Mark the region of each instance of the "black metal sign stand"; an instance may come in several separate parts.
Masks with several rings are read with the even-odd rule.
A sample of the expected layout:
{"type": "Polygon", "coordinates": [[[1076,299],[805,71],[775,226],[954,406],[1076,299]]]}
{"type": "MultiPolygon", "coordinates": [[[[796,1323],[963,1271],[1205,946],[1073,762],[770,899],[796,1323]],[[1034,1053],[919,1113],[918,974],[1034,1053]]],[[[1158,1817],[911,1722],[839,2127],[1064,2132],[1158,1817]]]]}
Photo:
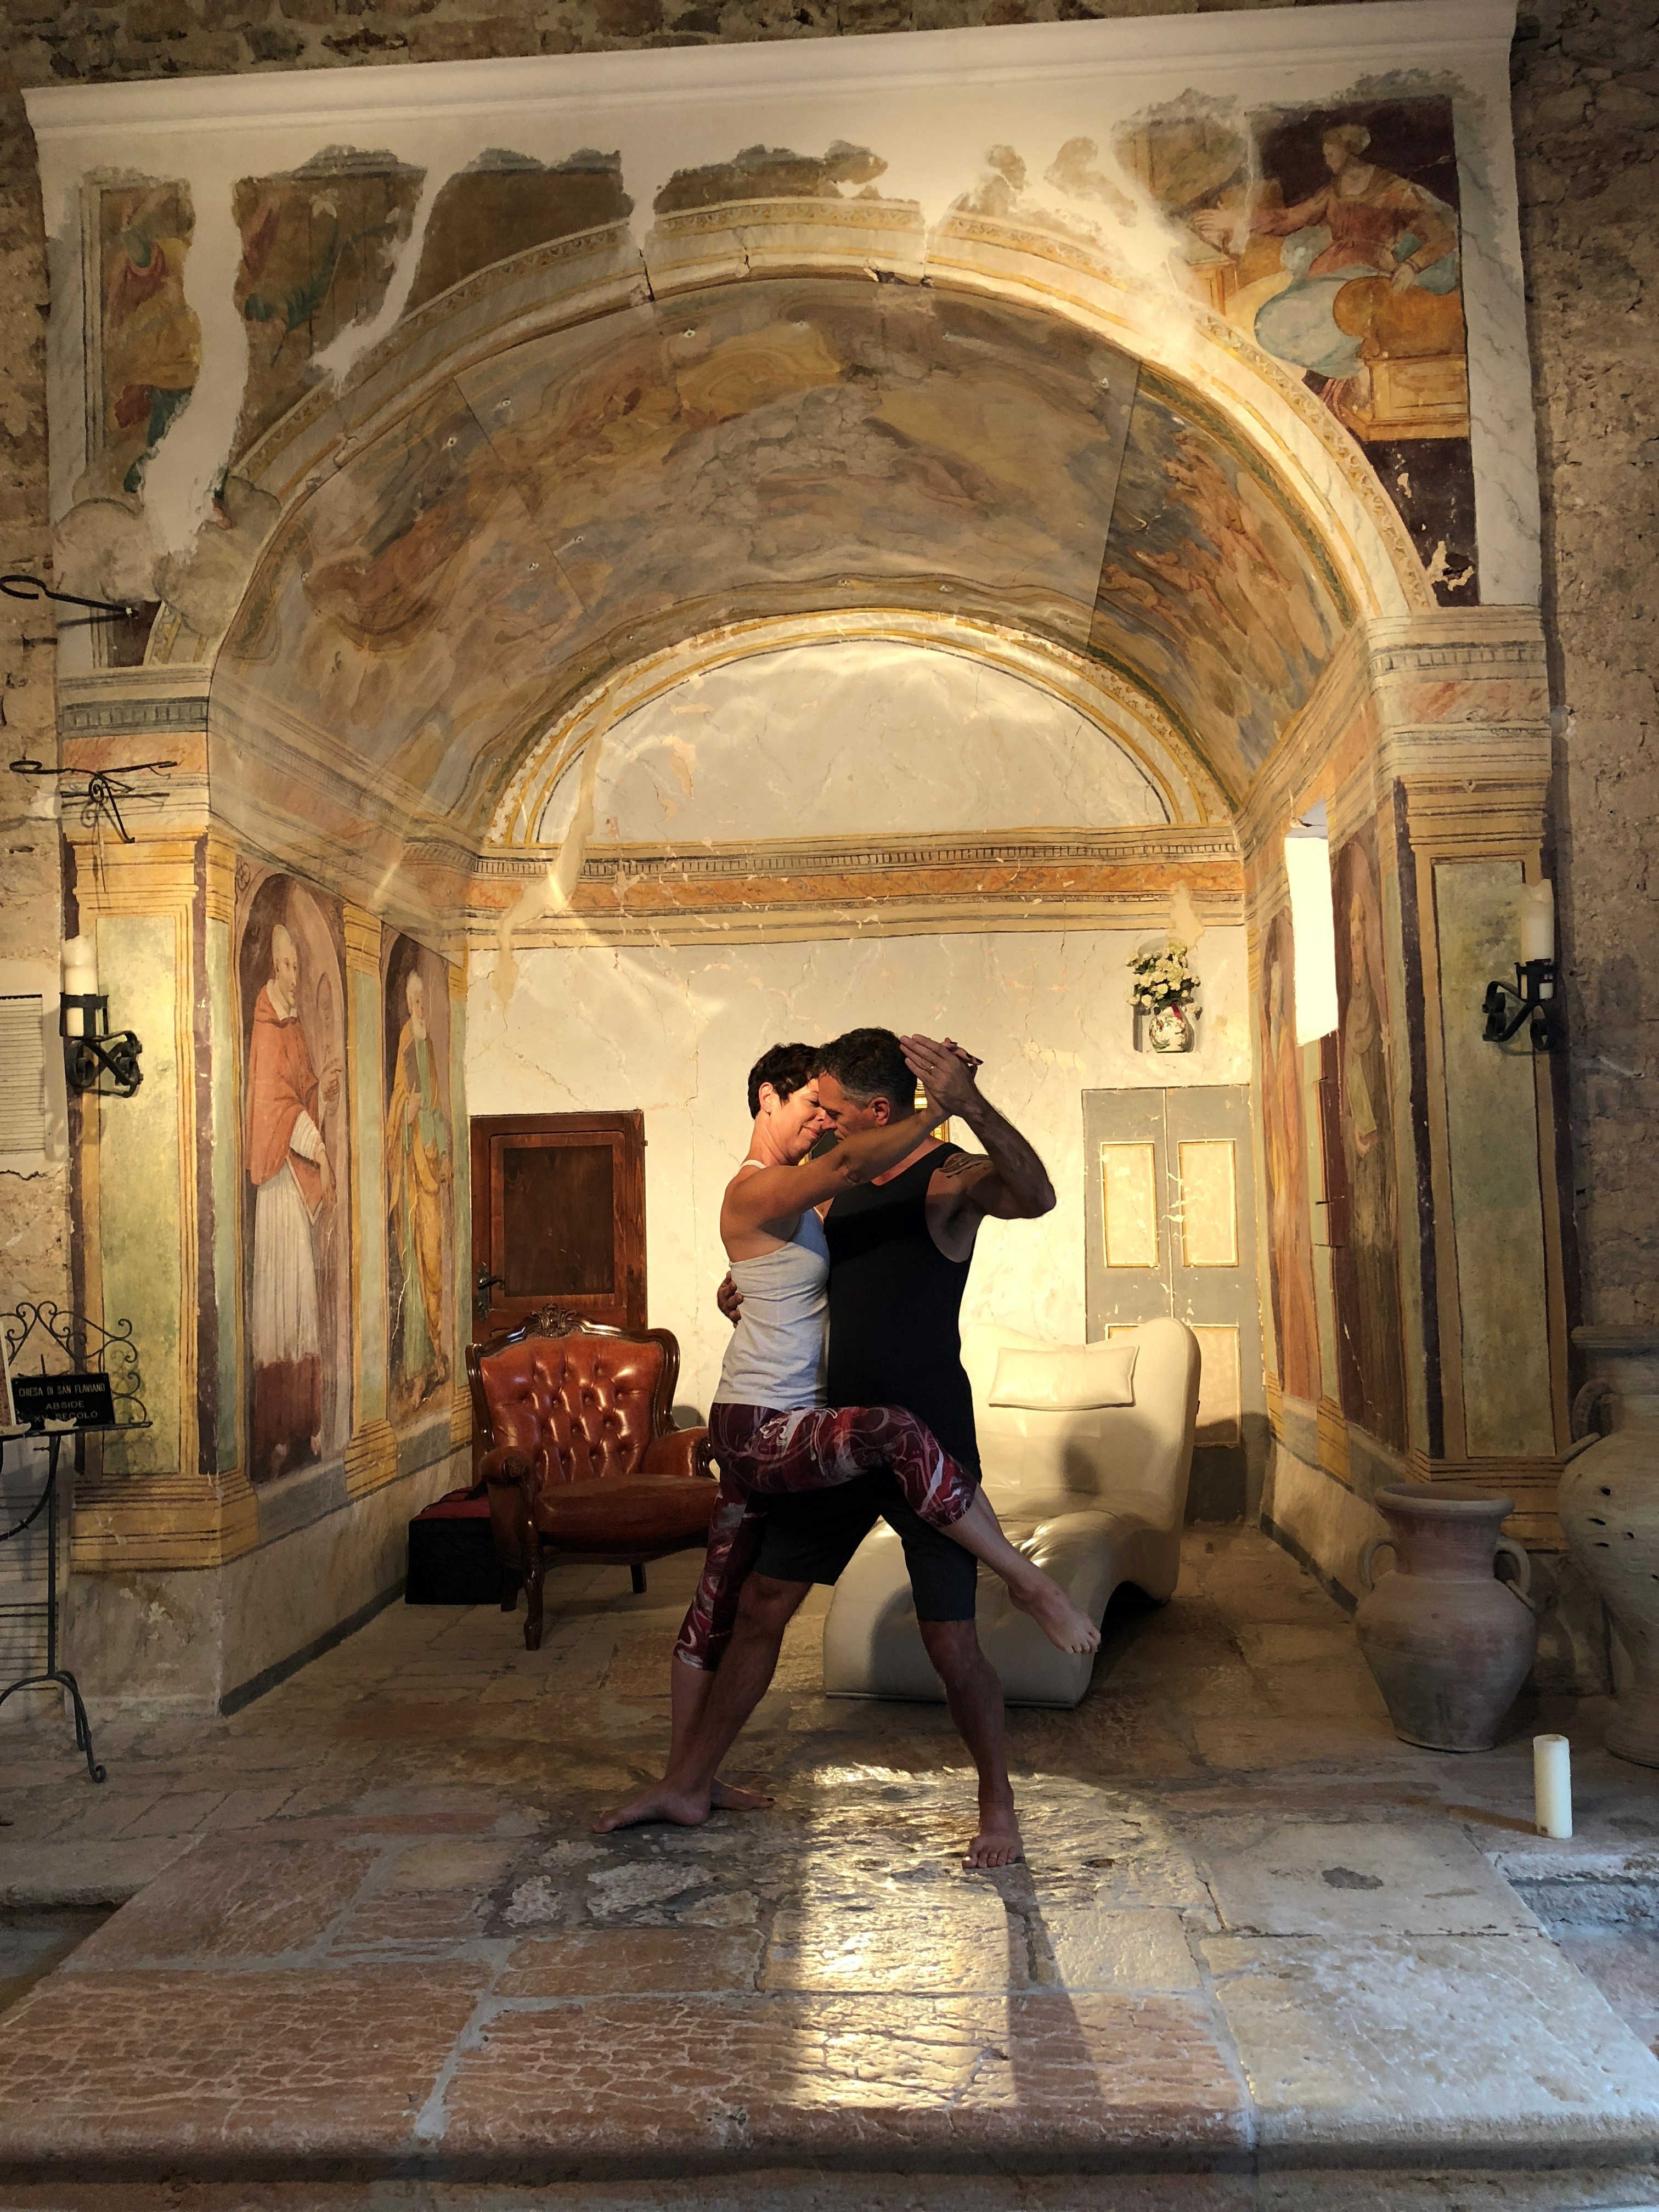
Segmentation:
{"type": "MultiPolygon", "coordinates": [[[[7,1537],[20,1534],[36,1519],[44,1506],[47,1517],[47,1589],[44,1605],[27,1604],[15,1609],[26,1614],[44,1609],[46,1626],[46,1654],[45,1672],[20,1678],[0,1692],[0,1707],[16,1692],[30,1688],[55,1686],[68,1692],[73,1705],[76,1750],[84,1754],[91,1780],[100,1784],[106,1779],[106,1770],[94,1757],[89,1722],[77,1681],[71,1671],[59,1666],[58,1657],[58,1469],[64,1434],[92,1432],[56,1430],[47,1433],[48,1471],[41,1497],[22,1522],[6,1533],[7,1537]]],[[[20,1441],[34,1442],[36,1432],[26,1432],[20,1441]]],[[[0,1455],[6,1440],[0,1438],[0,1455]]]]}
{"type": "Polygon", "coordinates": [[[150,1426],[141,1397],[137,1351],[127,1321],[109,1328],[48,1303],[21,1302],[14,1313],[0,1316],[16,1414],[33,1425],[0,1436],[0,1468],[6,1443],[46,1441],[48,1469],[41,1493],[21,1520],[0,1532],[0,1545],[21,1534],[46,1512],[47,1573],[46,1598],[3,1608],[15,1617],[46,1616],[45,1671],[22,1676],[0,1690],[0,1707],[16,1692],[38,1687],[67,1692],[72,1705],[76,1750],[84,1756],[91,1781],[102,1784],[107,1770],[95,1759],[88,1717],[76,1676],[58,1661],[58,1462],[64,1437],[122,1433],[150,1426]],[[46,1427],[43,1416],[58,1410],[78,1416],[72,1424],[46,1427]],[[39,1376],[25,1371],[24,1359],[39,1354],[39,1376]],[[27,1397],[38,1401],[29,1410],[22,1401],[27,1397]]]}

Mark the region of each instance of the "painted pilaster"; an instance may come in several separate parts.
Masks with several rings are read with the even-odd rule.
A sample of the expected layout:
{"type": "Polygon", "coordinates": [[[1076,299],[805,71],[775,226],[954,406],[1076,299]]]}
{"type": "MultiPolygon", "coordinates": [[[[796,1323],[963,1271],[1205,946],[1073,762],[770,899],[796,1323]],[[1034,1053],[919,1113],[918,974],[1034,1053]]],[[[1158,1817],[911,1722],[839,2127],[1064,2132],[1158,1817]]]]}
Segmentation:
{"type": "Polygon", "coordinates": [[[89,1468],[77,1483],[72,1526],[72,1562],[78,1571],[218,1565],[255,1544],[258,1527],[251,1491],[224,1457],[233,1442],[221,1425],[220,1299],[201,1262],[204,1241],[214,1252],[216,1215],[213,1154],[222,1087],[216,1086],[210,927],[215,921],[200,842],[188,835],[164,835],[125,845],[89,836],[72,841],[81,930],[94,935],[113,1028],[133,1028],[143,1042],[143,1082],[134,1097],[87,1098],[81,1105],[78,1191],[84,1294],[94,1319],[132,1322],[150,1428],[88,1451],[89,1468]],[[204,1340],[214,1357],[210,1388],[201,1388],[204,1340]],[[204,1297],[216,1326],[198,1327],[204,1297]]]}
{"type": "Polygon", "coordinates": [[[346,979],[347,1053],[351,1075],[353,1167],[350,1192],[350,1242],[353,1304],[354,1427],[343,1455],[347,1495],[360,1498],[395,1479],[398,1470],[396,1437],[387,1417],[386,1281],[387,1264],[383,1085],[381,1066],[381,924],[379,917],[348,902],[343,908],[346,979]]]}
{"type": "Polygon", "coordinates": [[[451,1437],[456,1446],[471,1443],[473,1431],[473,1416],[464,1358],[472,1328],[471,1152],[465,1085],[465,1032],[468,971],[465,957],[447,963],[450,1019],[450,1088],[453,1127],[454,1230],[453,1336],[452,1372],[455,1378],[451,1401],[451,1437]]]}

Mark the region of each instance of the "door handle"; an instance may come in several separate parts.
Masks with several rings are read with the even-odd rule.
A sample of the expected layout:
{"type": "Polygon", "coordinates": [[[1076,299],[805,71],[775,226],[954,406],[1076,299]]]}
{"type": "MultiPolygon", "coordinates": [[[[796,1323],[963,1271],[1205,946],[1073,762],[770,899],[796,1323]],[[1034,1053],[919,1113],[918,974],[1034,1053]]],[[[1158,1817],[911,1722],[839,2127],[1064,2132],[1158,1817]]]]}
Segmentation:
{"type": "Polygon", "coordinates": [[[489,1273],[487,1262],[480,1261],[477,1268],[474,1285],[475,1312],[481,1315],[488,1312],[490,1303],[489,1293],[491,1288],[496,1286],[506,1287],[505,1279],[489,1273]]]}

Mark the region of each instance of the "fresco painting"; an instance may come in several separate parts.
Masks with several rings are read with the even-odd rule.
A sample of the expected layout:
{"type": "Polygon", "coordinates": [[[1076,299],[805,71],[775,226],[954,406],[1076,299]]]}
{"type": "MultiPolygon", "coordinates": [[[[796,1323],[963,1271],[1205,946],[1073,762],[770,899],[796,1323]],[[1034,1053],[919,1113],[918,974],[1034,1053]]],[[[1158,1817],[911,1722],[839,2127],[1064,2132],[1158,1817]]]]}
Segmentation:
{"type": "Polygon", "coordinates": [[[285,876],[270,875],[255,886],[249,870],[239,914],[238,973],[244,1042],[245,1289],[252,1481],[268,1481],[318,1462],[341,1447],[349,1427],[349,1176],[341,923],[337,902],[285,876]]]}
{"type": "Polygon", "coordinates": [[[1190,289],[1302,379],[1361,445],[1413,537],[1442,603],[1472,605],[1479,601],[1456,161],[1450,100],[1429,97],[1254,115],[1246,125],[1213,106],[1152,116],[1119,135],[1118,158],[1182,234],[1176,265],[1190,289]]]}
{"type": "Polygon", "coordinates": [[[384,957],[385,1072],[386,1120],[384,1132],[391,1369],[390,1409],[392,1420],[406,1419],[428,1400],[442,1394],[451,1377],[445,1317],[451,1309],[455,1278],[453,1220],[457,1150],[451,1100],[450,1006],[446,966],[436,956],[404,935],[388,933],[384,957]]]}
{"type": "Polygon", "coordinates": [[[1189,727],[1204,732],[1203,750],[1218,778],[1233,796],[1242,796],[1285,726],[1310,695],[1344,624],[1328,581],[1320,574],[1267,485],[1218,440],[1207,437],[1142,388],[1136,396],[1120,475],[1091,636],[1091,646],[1152,674],[1164,700],[1189,727]]]}
{"type": "Polygon", "coordinates": [[[91,489],[140,495],[146,468],[168,429],[191,398],[201,367],[200,322],[185,299],[185,269],[194,232],[194,212],[187,186],[178,182],[104,188],[96,198],[101,293],[100,353],[102,404],[101,451],[91,489]]]}
{"type": "Polygon", "coordinates": [[[1260,998],[1263,1167],[1267,1206],[1269,1284],[1280,1388],[1286,1395],[1312,1402],[1321,1395],[1321,1366],[1312,1258],[1307,1140],[1302,1097],[1301,1053],[1295,1035],[1294,952],[1291,916],[1282,909],[1270,923],[1263,943],[1260,998]]]}
{"type": "Polygon", "coordinates": [[[706,629],[793,605],[939,608],[945,577],[952,613],[1032,625],[1143,680],[1230,792],[1241,793],[1285,723],[1300,709],[1352,614],[1274,487],[1218,429],[1186,423],[1130,358],[1091,333],[1010,305],[850,280],[757,279],[536,338],[469,369],[317,487],[267,552],[220,665],[257,685],[276,712],[347,745],[381,795],[446,813],[453,829],[486,824],[515,739],[608,668],[706,629]]]}
{"type": "Polygon", "coordinates": [[[234,299],[248,331],[246,381],[234,451],[241,454],[305,393],[321,374],[315,360],[349,326],[371,320],[384,301],[399,247],[409,236],[425,173],[386,155],[331,155],[287,174],[240,179],[233,193],[233,215],[242,240],[234,299]]]}
{"type": "Polygon", "coordinates": [[[622,186],[620,155],[583,149],[554,167],[506,149],[491,149],[441,186],[435,198],[422,243],[420,263],[404,308],[408,313],[474,272],[550,241],[626,220],[634,204],[622,186]]]}
{"type": "Polygon", "coordinates": [[[1400,1217],[1393,1125],[1392,1028],[1385,975],[1379,868],[1375,833],[1368,825],[1337,850],[1333,863],[1339,1020],[1337,1035],[1338,1103],[1349,1205],[1346,1242],[1333,1252],[1341,1406],[1347,1418],[1387,1444],[1403,1452],[1407,1443],[1402,1310],[1398,1259],[1400,1217]]]}

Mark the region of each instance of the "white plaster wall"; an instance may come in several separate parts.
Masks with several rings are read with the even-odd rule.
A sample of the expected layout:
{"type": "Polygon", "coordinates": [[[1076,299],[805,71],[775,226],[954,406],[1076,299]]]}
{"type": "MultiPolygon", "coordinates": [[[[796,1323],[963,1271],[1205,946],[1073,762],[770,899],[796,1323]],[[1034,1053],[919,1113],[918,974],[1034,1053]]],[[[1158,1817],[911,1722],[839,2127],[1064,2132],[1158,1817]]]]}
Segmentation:
{"type": "MultiPolygon", "coordinates": [[[[595,781],[592,835],[601,842],[731,841],[753,836],[866,837],[878,813],[888,835],[1164,824],[1168,815],[1155,789],[1127,753],[1073,710],[1022,678],[954,654],[875,639],[784,649],[696,676],[622,719],[605,737],[595,781]]],[[[540,819],[539,842],[558,842],[571,827],[582,775],[578,761],[562,776],[540,819]]]]}
{"type": "Polygon", "coordinates": [[[728,1333],[713,1303],[725,1261],[717,1231],[720,1195],[747,1143],[746,1070],[769,1043],[800,1038],[813,1042],[862,1023],[954,1036],[984,1056],[983,1088],[1039,1147],[1059,1193],[1056,1211],[1040,1224],[986,1224],[964,1306],[965,1319],[1000,1319],[1059,1340],[1081,1340],[1084,1323],[1082,1091],[1091,1088],[1249,1080],[1244,930],[1217,927],[1204,933],[1193,957],[1206,984],[1199,1049],[1177,1059],[1134,1053],[1126,964],[1144,932],[989,933],[718,947],[537,949],[521,952],[510,1008],[499,1002],[489,955],[474,960],[467,1022],[469,1108],[478,1115],[642,1108],[646,1120],[649,1317],[678,1334],[684,1357],[681,1403],[706,1409],[728,1333]]]}

